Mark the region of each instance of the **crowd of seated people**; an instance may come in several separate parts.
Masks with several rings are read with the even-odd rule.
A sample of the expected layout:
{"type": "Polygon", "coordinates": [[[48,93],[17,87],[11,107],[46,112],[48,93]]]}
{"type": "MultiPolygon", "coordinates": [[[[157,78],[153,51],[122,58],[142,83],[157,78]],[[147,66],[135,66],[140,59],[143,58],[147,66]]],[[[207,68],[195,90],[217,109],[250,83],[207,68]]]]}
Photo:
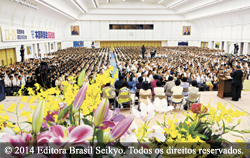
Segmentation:
{"type": "Polygon", "coordinates": [[[156,87],[156,80],[161,80],[162,86],[163,86],[169,81],[173,81],[169,77],[171,76],[175,82],[178,78],[182,83],[181,84],[184,88],[188,88],[192,81],[196,80],[200,91],[208,91],[217,90],[219,81],[218,76],[222,73],[228,77],[228,70],[235,70],[236,65],[240,65],[244,74],[244,79],[249,80],[250,59],[250,55],[231,55],[221,54],[221,52],[216,49],[212,49],[193,47],[160,47],[156,48],[152,47],[146,47],[146,58],[142,60],[140,47],[123,47],[121,48],[115,48],[115,53],[117,60],[117,65],[120,70],[120,75],[123,75],[129,83],[129,86],[133,86],[136,84],[131,84],[137,81],[138,77],[143,77],[143,82],[146,81],[151,84],[152,88],[156,87]],[[155,56],[152,59],[150,53],[152,51],[156,52],[155,56]],[[153,78],[155,74],[159,77],[157,79],[153,78]]]}
{"type": "MultiPolygon", "coordinates": [[[[5,92],[6,96],[13,96],[15,92],[18,92],[23,85],[26,89],[30,88],[34,88],[36,83],[40,84],[42,87],[46,88],[57,87],[61,90],[63,90],[63,85],[61,84],[65,81],[70,81],[71,77],[79,76],[80,72],[84,69],[86,69],[86,81],[87,83],[89,78],[95,78],[97,74],[102,74],[110,65],[110,61],[109,50],[105,48],[101,49],[72,48],[69,48],[52,53],[45,58],[34,58],[28,59],[22,63],[17,63],[8,66],[0,67],[0,79],[4,80],[5,88],[5,92]],[[40,72],[39,68],[41,63],[47,63],[48,67],[46,74],[46,80],[41,81],[40,76],[40,72]]],[[[23,95],[28,95],[27,90],[23,95]]]]}
{"type": "Polygon", "coordinates": [[[219,76],[221,73],[227,76],[231,75],[227,71],[234,71],[237,65],[241,66],[244,76],[244,80],[249,80],[250,60],[250,55],[228,55],[216,49],[201,48],[195,47],[157,47],[159,48],[151,47],[146,47],[145,59],[142,59],[140,47],[119,47],[114,49],[115,54],[117,61],[117,66],[119,69],[119,79],[115,85],[115,89],[120,89],[122,84],[124,81],[128,82],[128,88],[139,96],[139,91],[135,89],[143,89],[143,85],[147,83],[151,91],[152,97],[165,94],[167,96],[178,95],[182,95],[186,97],[190,94],[196,94],[200,91],[207,91],[218,90],[219,76]],[[154,52],[153,57],[151,52],[154,52]]]}

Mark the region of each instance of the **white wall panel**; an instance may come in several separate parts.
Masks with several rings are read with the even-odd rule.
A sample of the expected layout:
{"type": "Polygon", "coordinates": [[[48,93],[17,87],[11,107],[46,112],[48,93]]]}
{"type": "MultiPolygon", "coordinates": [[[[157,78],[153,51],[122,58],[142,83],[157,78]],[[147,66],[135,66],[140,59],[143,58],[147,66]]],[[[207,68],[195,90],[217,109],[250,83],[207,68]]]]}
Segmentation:
{"type": "Polygon", "coordinates": [[[162,38],[165,39],[170,39],[171,37],[171,32],[172,28],[171,21],[163,21],[162,24],[163,25],[162,32],[162,38]]]}
{"type": "Polygon", "coordinates": [[[101,37],[101,39],[109,39],[109,21],[100,21],[100,28],[101,26],[100,30],[101,32],[100,31],[101,37]]]}
{"type": "Polygon", "coordinates": [[[162,24],[163,26],[162,21],[154,21],[154,39],[162,39],[162,38],[163,27],[162,24]]]}
{"type": "Polygon", "coordinates": [[[82,38],[87,39],[91,39],[91,29],[92,31],[91,25],[91,21],[82,21],[81,24],[81,28],[80,26],[81,33],[80,33],[82,38]]]}
{"type": "Polygon", "coordinates": [[[100,39],[100,25],[99,21],[91,21],[91,38],[94,39],[100,39]]]}

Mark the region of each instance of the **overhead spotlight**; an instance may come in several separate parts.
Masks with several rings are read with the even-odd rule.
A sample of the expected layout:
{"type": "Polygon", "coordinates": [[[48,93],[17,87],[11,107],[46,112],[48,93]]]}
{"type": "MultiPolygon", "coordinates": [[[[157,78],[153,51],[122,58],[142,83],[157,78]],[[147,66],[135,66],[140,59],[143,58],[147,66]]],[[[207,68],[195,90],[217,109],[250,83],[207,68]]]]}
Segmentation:
{"type": "Polygon", "coordinates": [[[127,1],[125,0],[124,0],[122,1],[127,1]]]}
{"type": "Polygon", "coordinates": [[[156,3],[159,4],[164,1],[162,0],[160,0],[156,3]]]}
{"type": "Polygon", "coordinates": [[[97,8],[97,5],[95,0],[92,0],[92,2],[95,8],[97,8]]]}
{"type": "Polygon", "coordinates": [[[111,0],[107,0],[107,3],[111,3],[111,0]]]}

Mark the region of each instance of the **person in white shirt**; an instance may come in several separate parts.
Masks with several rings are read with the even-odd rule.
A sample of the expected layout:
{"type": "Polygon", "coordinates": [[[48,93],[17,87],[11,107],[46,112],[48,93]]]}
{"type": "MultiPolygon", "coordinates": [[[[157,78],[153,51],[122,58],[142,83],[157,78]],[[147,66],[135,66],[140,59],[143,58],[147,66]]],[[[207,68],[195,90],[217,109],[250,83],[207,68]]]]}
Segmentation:
{"type": "MultiPolygon", "coordinates": [[[[176,86],[172,87],[171,91],[174,93],[172,95],[182,95],[183,89],[183,87],[180,87],[181,82],[180,81],[179,79],[175,81],[175,85],[176,86]]],[[[175,102],[179,102],[183,99],[177,99],[173,98],[173,96],[172,97],[172,101],[175,102]]]]}
{"type": "Polygon", "coordinates": [[[156,83],[157,88],[156,86],[154,89],[155,96],[165,96],[164,89],[162,86],[162,84],[160,80],[159,79],[156,83]]]}

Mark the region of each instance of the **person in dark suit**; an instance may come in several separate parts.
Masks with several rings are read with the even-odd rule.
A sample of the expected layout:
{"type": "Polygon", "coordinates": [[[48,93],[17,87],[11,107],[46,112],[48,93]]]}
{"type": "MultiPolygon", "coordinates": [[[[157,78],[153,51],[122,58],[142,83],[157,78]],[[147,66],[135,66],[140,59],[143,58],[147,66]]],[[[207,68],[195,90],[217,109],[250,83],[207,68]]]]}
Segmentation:
{"type": "Polygon", "coordinates": [[[24,52],[25,50],[22,44],[20,51],[21,61],[22,63],[24,60],[24,52]]]}
{"type": "Polygon", "coordinates": [[[144,44],[141,49],[142,55],[143,60],[144,59],[144,55],[146,50],[144,46],[144,44]]]}
{"type": "Polygon", "coordinates": [[[190,32],[188,27],[186,27],[185,30],[186,31],[182,34],[185,35],[190,35],[190,32]]]}
{"type": "Polygon", "coordinates": [[[141,77],[138,78],[139,83],[136,84],[136,88],[138,89],[142,89],[143,87],[143,78],[141,77]]]}
{"type": "Polygon", "coordinates": [[[122,75],[120,76],[119,77],[119,81],[118,79],[115,83],[115,88],[118,89],[122,88],[122,84],[124,81],[124,76],[122,75]]]}
{"type": "Polygon", "coordinates": [[[236,70],[232,73],[231,69],[229,72],[230,72],[230,76],[233,78],[232,81],[232,101],[238,101],[239,97],[240,99],[241,93],[242,85],[243,71],[242,73],[241,68],[238,64],[236,67],[236,70]]]}

